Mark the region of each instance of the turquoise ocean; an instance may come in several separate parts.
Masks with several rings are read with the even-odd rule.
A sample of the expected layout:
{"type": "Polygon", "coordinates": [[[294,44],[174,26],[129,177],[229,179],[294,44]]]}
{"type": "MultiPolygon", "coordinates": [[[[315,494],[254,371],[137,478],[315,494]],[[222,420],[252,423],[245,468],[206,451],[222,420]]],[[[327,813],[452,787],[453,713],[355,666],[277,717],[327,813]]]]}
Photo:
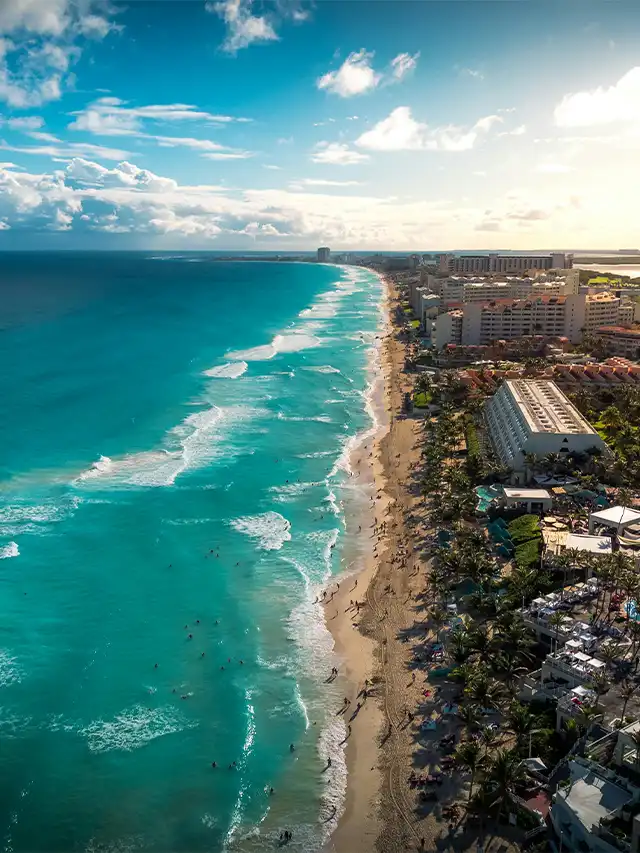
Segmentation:
{"type": "Polygon", "coordinates": [[[316,596],[340,567],[347,537],[344,506],[357,498],[349,476],[349,451],[373,424],[369,395],[382,319],[382,287],[377,275],[363,269],[299,263],[232,262],[195,255],[54,253],[0,255],[0,842],[2,851],[206,851],[274,849],[283,828],[294,833],[288,850],[320,850],[343,807],[346,773],[342,746],[345,723],[334,713],[345,691],[324,682],[336,660],[316,596]]]}

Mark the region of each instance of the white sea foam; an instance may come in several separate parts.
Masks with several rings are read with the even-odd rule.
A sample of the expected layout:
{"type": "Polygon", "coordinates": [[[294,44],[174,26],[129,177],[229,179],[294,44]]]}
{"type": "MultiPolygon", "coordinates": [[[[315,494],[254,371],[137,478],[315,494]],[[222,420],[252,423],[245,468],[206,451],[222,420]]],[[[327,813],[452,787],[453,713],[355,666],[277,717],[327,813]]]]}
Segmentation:
{"type": "Polygon", "coordinates": [[[80,479],[89,479],[101,476],[113,470],[113,462],[109,457],[101,455],[98,460],[99,461],[94,462],[90,469],[80,475],[80,479]]]}
{"type": "Polygon", "coordinates": [[[308,453],[298,454],[297,455],[298,458],[318,458],[327,457],[335,455],[335,450],[328,450],[326,451],[317,451],[308,453]]]}
{"type": "Polygon", "coordinates": [[[7,545],[0,547],[0,559],[4,559],[9,558],[16,557],[20,555],[18,544],[14,541],[10,541],[7,545]]]}
{"type": "Polygon", "coordinates": [[[323,484],[320,482],[298,482],[294,483],[288,483],[281,485],[276,485],[269,487],[269,492],[273,494],[273,499],[279,502],[289,502],[293,501],[311,489],[323,484]]]}
{"type": "Polygon", "coordinates": [[[342,372],[338,369],[330,365],[320,365],[318,366],[305,366],[301,367],[302,370],[324,374],[333,374],[331,373],[339,374],[342,372]]]}
{"type": "Polygon", "coordinates": [[[292,353],[319,346],[322,344],[321,340],[315,336],[307,334],[292,332],[294,333],[276,335],[270,344],[263,345],[245,350],[227,352],[228,358],[247,362],[269,360],[281,353],[292,353]]]}
{"type": "Polygon", "coordinates": [[[167,434],[165,441],[166,447],[158,450],[135,453],[116,459],[110,459],[108,463],[97,463],[79,476],[73,484],[80,487],[102,488],[127,487],[156,487],[173,485],[177,477],[186,470],[196,468],[223,456],[227,459],[234,455],[235,449],[227,440],[231,432],[230,428],[251,423],[254,417],[265,414],[265,410],[242,405],[223,408],[214,406],[190,414],[167,434]]]}
{"type": "MultiPolygon", "coordinates": [[[[25,534],[42,534],[49,533],[53,524],[64,520],[72,516],[82,500],[77,496],[66,496],[57,500],[53,499],[45,503],[33,504],[23,501],[13,501],[4,505],[0,505],[0,537],[15,537],[25,534]]],[[[18,556],[8,552],[5,556],[18,556]]]]}
{"type": "Polygon", "coordinates": [[[153,710],[137,705],[120,713],[112,720],[95,720],[86,727],[78,729],[78,734],[86,738],[90,752],[99,753],[113,750],[132,751],[144,746],[152,740],[190,728],[196,727],[197,723],[189,720],[170,706],[153,710]]]}
{"type": "Polygon", "coordinates": [[[258,542],[258,547],[263,550],[280,550],[285,542],[292,539],[290,531],[291,525],[289,521],[277,512],[270,511],[258,515],[241,517],[230,521],[230,525],[237,531],[246,535],[258,542]]]}
{"type": "Polygon", "coordinates": [[[316,416],[289,416],[285,415],[280,411],[278,414],[278,419],[291,422],[309,422],[332,423],[332,420],[330,416],[324,414],[316,416]]]}
{"type": "Polygon", "coordinates": [[[209,369],[204,371],[203,374],[208,377],[221,378],[229,378],[234,379],[243,375],[249,367],[246,361],[240,361],[238,362],[229,362],[209,369]]]}
{"type": "Polygon", "coordinates": [[[20,666],[16,657],[10,654],[8,650],[4,649],[0,649],[0,687],[5,687],[15,683],[19,683],[22,679],[23,673],[22,667],[20,666]]]}

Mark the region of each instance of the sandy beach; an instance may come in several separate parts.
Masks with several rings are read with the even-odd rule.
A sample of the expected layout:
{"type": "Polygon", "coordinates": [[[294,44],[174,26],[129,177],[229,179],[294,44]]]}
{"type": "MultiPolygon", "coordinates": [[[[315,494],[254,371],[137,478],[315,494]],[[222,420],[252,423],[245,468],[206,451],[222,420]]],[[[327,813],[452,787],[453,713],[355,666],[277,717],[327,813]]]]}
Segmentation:
{"type": "MultiPolygon", "coordinates": [[[[406,701],[406,670],[404,661],[398,660],[392,651],[398,622],[404,623],[412,559],[408,555],[404,568],[398,573],[399,561],[405,542],[403,529],[406,494],[405,487],[411,467],[417,459],[415,424],[411,419],[397,419],[394,415],[400,411],[404,392],[410,388],[410,382],[404,375],[405,345],[397,336],[397,329],[391,324],[380,352],[381,386],[373,403],[380,425],[376,435],[354,454],[352,464],[354,475],[371,482],[371,492],[376,499],[362,532],[370,543],[357,575],[345,582],[327,607],[327,621],[334,638],[353,697],[357,697],[368,680],[368,697],[354,719],[347,747],[348,786],[345,810],[328,848],[338,853],[372,850],[380,833],[394,768],[387,766],[382,746],[396,738],[388,738],[389,721],[396,728],[406,701]],[[358,617],[349,604],[354,598],[365,604],[358,617]],[[390,582],[394,593],[384,591],[390,582]]],[[[389,311],[393,311],[396,295],[392,282],[387,282],[389,311]]]]}
{"type": "MultiPolygon", "coordinates": [[[[353,718],[346,751],[348,778],[345,810],[327,846],[328,853],[363,853],[377,849],[389,853],[411,850],[476,851],[479,840],[477,825],[469,819],[464,826],[453,825],[442,813],[443,804],[468,797],[458,773],[444,778],[436,804],[421,804],[407,780],[411,770],[437,770],[441,760],[436,741],[425,739],[419,725],[454,700],[455,685],[432,686],[423,667],[414,665],[414,639],[436,638],[429,620],[425,576],[431,562],[422,553],[428,537],[434,532],[429,525],[429,503],[411,486],[421,461],[422,418],[401,416],[404,395],[412,389],[412,378],[404,372],[407,343],[398,312],[398,294],[393,281],[387,281],[390,324],[381,349],[382,382],[379,403],[383,415],[378,432],[354,459],[354,474],[371,480],[371,520],[352,519],[351,523],[362,524],[362,534],[370,543],[356,575],[347,576],[327,608],[327,621],[343,666],[341,674],[352,701],[347,712],[350,717],[358,700],[363,706],[353,718]],[[357,601],[364,605],[358,614],[349,606],[357,591],[357,601]],[[367,680],[367,701],[361,698],[367,680]]],[[[512,853],[520,848],[505,837],[505,830],[483,837],[485,853],[512,853]]],[[[441,731],[456,731],[457,722],[453,717],[441,731]]]]}

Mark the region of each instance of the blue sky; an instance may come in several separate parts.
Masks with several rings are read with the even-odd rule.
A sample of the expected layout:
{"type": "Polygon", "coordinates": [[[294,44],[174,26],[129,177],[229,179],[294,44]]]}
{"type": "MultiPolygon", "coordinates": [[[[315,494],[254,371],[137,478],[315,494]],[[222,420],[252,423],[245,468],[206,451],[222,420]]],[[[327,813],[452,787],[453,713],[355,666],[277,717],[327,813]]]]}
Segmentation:
{"type": "Polygon", "coordinates": [[[523,248],[617,248],[637,245],[640,132],[640,7],[636,2],[451,0],[447,2],[258,0],[132,0],[125,4],[95,0],[0,0],[0,248],[108,248],[296,250],[327,244],[336,249],[523,248]]]}

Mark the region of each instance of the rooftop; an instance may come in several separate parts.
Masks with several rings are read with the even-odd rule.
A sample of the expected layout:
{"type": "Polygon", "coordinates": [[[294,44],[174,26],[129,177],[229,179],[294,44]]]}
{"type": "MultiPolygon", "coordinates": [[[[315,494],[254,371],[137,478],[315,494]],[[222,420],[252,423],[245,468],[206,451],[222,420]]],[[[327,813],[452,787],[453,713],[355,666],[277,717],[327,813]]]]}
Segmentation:
{"type": "Polygon", "coordinates": [[[597,328],[596,332],[603,334],[622,334],[634,337],[640,337],[640,327],[629,328],[621,326],[602,326],[597,328]]]}
{"type": "Polygon", "coordinates": [[[563,798],[586,828],[590,829],[594,825],[598,825],[600,820],[606,817],[624,805],[633,798],[627,790],[595,773],[591,767],[587,767],[572,761],[569,766],[572,783],[564,794],[563,798]]]}
{"type": "Polygon", "coordinates": [[[565,542],[565,548],[571,550],[587,551],[598,554],[611,553],[612,549],[612,541],[610,537],[568,533],[565,542]]]}
{"type": "Polygon", "coordinates": [[[551,499],[551,495],[546,489],[535,489],[502,487],[506,497],[511,499],[534,500],[532,501],[539,500],[551,499]]]}
{"type": "Polygon", "coordinates": [[[504,384],[511,394],[534,433],[577,434],[597,434],[594,430],[556,385],[552,380],[528,379],[507,379],[504,384]]]}

